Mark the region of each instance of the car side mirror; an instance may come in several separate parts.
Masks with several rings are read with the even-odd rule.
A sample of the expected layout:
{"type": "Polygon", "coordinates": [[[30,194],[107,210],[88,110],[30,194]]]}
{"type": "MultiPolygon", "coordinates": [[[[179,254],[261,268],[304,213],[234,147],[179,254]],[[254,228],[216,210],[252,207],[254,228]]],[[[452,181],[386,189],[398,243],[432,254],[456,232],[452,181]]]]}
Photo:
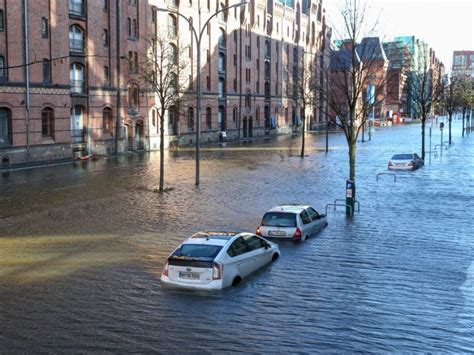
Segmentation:
{"type": "Polygon", "coordinates": [[[265,243],[265,249],[269,249],[270,247],[271,246],[267,243],[265,243]]]}

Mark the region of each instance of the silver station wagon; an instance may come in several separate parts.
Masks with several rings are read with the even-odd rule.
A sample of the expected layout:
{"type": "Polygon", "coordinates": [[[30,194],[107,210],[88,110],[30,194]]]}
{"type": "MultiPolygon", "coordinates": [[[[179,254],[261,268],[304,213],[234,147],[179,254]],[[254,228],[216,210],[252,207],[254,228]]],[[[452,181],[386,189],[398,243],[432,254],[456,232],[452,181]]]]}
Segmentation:
{"type": "Polygon", "coordinates": [[[313,207],[306,205],[290,204],[292,205],[281,205],[276,207],[265,213],[259,226],[257,227],[256,234],[267,238],[284,239],[298,241],[303,241],[310,237],[315,235],[328,225],[325,214],[319,214],[313,207]]]}

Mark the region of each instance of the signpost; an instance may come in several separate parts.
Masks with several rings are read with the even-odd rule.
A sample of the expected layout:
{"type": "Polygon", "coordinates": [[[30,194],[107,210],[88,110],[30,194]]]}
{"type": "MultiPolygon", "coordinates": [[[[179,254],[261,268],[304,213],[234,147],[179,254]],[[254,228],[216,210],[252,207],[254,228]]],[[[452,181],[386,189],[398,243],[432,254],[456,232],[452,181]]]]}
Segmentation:
{"type": "Polygon", "coordinates": [[[442,158],[443,146],[443,132],[444,124],[442,121],[440,124],[441,137],[440,148],[441,152],[440,153],[442,158]]]}

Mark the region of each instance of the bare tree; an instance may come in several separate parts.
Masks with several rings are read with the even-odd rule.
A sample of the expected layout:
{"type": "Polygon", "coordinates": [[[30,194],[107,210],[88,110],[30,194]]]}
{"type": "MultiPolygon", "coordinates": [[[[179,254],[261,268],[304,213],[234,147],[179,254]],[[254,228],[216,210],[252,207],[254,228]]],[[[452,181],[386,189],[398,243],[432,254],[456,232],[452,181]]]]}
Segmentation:
{"type": "MultiPolygon", "coordinates": [[[[356,145],[358,136],[368,119],[367,113],[376,108],[378,112],[384,112],[384,104],[386,93],[386,70],[388,62],[384,53],[381,41],[378,37],[369,37],[374,31],[377,21],[372,28],[366,28],[366,6],[359,0],[346,0],[345,6],[341,11],[344,25],[343,29],[333,29],[333,34],[340,38],[339,48],[331,53],[330,76],[330,90],[320,85],[318,91],[327,103],[329,118],[333,124],[341,128],[345,135],[348,146],[349,164],[349,178],[355,187],[356,171],[356,145]],[[364,38],[365,32],[368,36],[364,38]]],[[[350,202],[352,208],[347,210],[348,214],[354,210],[355,188],[350,202]]]]}
{"type": "Polygon", "coordinates": [[[443,80],[442,76],[443,70],[443,64],[433,60],[433,57],[428,49],[427,45],[423,45],[421,52],[421,61],[417,70],[411,74],[412,82],[408,89],[413,102],[421,119],[422,138],[421,147],[421,154],[423,161],[425,158],[425,128],[426,120],[436,105],[441,102],[443,95],[443,80]]]}
{"type": "Polygon", "coordinates": [[[153,94],[154,98],[158,105],[158,114],[160,125],[160,169],[159,192],[164,192],[164,138],[165,118],[167,114],[179,114],[180,102],[186,90],[190,85],[189,78],[186,74],[188,68],[192,67],[182,59],[186,57],[185,52],[187,48],[182,48],[173,43],[167,38],[158,34],[151,41],[150,51],[146,57],[140,64],[139,75],[149,93],[153,94]],[[176,108],[173,113],[169,111],[172,107],[176,108]]]}
{"type": "Polygon", "coordinates": [[[448,114],[449,139],[449,144],[453,143],[452,142],[452,117],[455,112],[459,109],[461,104],[460,99],[459,90],[458,85],[459,87],[459,82],[460,76],[452,76],[449,83],[444,86],[442,95],[440,103],[440,106],[444,108],[448,114]]]}
{"type": "Polygon", "coordinates": [[[306,119],[307,110],[311,110],[317,106],[317,96],[318,92],[317,87],[317,78],[316,71],[314,67],[314,62],[316,59],[316,54],[308,53],[303,53],[301,64],[301,69],[300,71],[296,65],[293,69],[292,81],[289,85],[293,93],[293,97],[300,111],[302,127],[302,140],[300,157],[304,159],[305,147],[306,119]]]}

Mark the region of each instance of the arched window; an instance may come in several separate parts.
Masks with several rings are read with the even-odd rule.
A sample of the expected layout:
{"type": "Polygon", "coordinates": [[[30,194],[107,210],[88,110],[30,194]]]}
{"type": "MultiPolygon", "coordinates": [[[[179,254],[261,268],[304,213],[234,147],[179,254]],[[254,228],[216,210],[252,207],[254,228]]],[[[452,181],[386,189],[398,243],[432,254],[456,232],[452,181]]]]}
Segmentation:
{"type": "Polygon", "coordinates": [[[222,29],[220,29],[220,31],[218,43],[219,47],[224,48],[226,47],[226,38],[225,31],[222,29]]]}
{"type": "Polygon", "coordinates": [[[172,37],[176,37],[177,35],[177,21],[176,17],[170,14],[168,16],[168,35],[172,37]]]}
{"type": "Polygon", "coordinates": [[[219,53],[218,62],[218,71],[221,72],[225,72],[225,54],[223,53],[219,53]]]}
{"type": "Polygon", "coordinates": [[[206,110],[206,124],[209,129],[212,129],[212,110],[209,106],[206,110]]]}
{"type": "Polygon", "coordinates": [[[136,19],[133,19],[133,24],[132,31],[133,31],[132,33],[134,38],[138,38],[138,30],[137,23],[136,19]]]}
{"type": "Polygon", "coordinates": [[[84,89],[84,69],[82,64],[78,63],[72,63],[70,66],[70,79],[71,91],[72,93],[76,93],[78,94],[83,93],[84,89]]]}
{"type": "Polygon", "coordinates": [[[193,131],[194,129],[194,109],[191,107],[189,107],[188,110],[188,115],[187,119],[188,129],[189,131],[193,131]]]}
{"type": "Polygon", "coordinates": [[[54,139],[54,110],[48,107],[42,110],[42,136],[46,138],[50,138],[54,139]]]}
{"type": "Polygon", "coordinates": [[[113,131],[113,116],[112,109],[108,107],[107,107],[103,109],[103,114],[102,118],[103,124],[103,132],[106,133],[112,133],[113,131]]]}
{"type": "Polygon", "coordinates": [[[69,13],[78,16],[82,16],[84,15],[84,11],[83,0],[69,0],[69,13]]]}
{"type": "MultiPolygon", "coordinates": [[[[226,15],[227,10],[220,12],[218,16],[219,16],[219,20],[223,22],[225,22],[227,17],[227,13],[226,15]]],[[[224,3],[220,3],[220,6],[219,10],[221,10],[225,8],[225,4],[224,3]]]]}
{"type": "Polygon", "coordinates": [[[79,52],[84,52],[84,33],[81,27],[77,25],[71,25],[69,29],[69,39],[70,51],[79,52]]]}
{"type": "Polygon", "coordinates": [[[0,147],[4,146],[8,146],[12,144],[12,131],[11,112],[8,108],[0,107],[0,147]]]}

